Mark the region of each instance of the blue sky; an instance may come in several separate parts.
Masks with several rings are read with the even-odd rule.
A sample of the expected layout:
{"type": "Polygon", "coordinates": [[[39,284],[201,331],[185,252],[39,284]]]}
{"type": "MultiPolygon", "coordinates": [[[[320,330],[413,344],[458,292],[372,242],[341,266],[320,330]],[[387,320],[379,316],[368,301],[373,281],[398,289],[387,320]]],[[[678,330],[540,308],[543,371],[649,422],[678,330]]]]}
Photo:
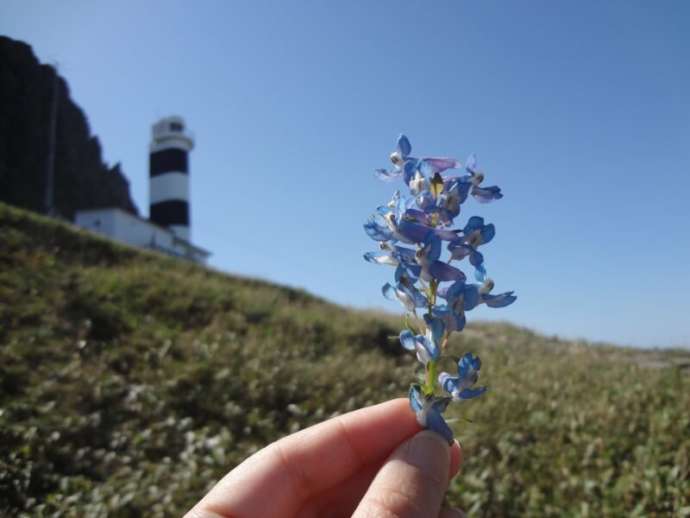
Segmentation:
{"type": "Polygon", "coordinates": [[[646,346],[690,345],[690,210],[687,199],[690,183],[690,4],[686,2],[316,2],[101,2],[4,0],[0,6],[0,33],[29,42],[42,62],[57,61],[75,100],[85,111],[110,163],[121,161],[141,213],[148,214],[147,150],[152,122],[172,113],[184,115],[198,142],[191,156],[193,241],[213,251],[212,265],[224,271],[257,276],[304,288],[341,304],[399,310],[381,298],[379,288],[393,272],[364,262],[360,254],[374,248],[360,226],[376,206],[389,199],[394,187],[375,180],[372,169],[385,166],[399,132],[408,134],[416,154],[465,157],[475,151],[490,183],[500,185],[506,198],[488,206],[467,202],[464,214],[479,214],[497,226],[496,239],[483,250],[497,291],[516,289],[518,302],[500,311],[482,307],[469,315],[477,319],[505,319],[550,334],[646,346]]]}

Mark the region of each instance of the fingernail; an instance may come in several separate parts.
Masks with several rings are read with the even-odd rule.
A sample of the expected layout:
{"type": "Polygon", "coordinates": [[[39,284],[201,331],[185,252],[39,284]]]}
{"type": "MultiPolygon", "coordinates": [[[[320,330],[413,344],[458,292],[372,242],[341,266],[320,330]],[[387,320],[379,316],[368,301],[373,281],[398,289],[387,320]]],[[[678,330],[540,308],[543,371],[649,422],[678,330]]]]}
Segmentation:
{"type": "Polygon", "coordinates": [[[447,476],[450,462],[450,450],[447,443],[443,437],[436,433],[431,431],[422,431],[409,440],[408,445],[403,454],[406,461],[417,467],[423,472],[437,479],[447,476]]]}

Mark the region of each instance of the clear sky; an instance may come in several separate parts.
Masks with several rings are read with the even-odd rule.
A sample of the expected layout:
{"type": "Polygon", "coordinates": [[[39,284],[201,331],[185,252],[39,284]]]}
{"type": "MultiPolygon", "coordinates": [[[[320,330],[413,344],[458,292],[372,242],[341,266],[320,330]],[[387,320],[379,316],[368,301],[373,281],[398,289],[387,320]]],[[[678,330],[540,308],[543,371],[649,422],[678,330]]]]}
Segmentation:
{"type": "Polygon", "coordinates": [[[612,2],[527,2],[275,1],[123,2],[3,0],[0,4],[0,33],[30,43],[42,62],[57,61],[76,102],[84,109],[110,163],[121,161],[141,213],[148,215],[147,151],[151,125],[158,117],[180,113],[196,136],[197,145],[191,156],[192,241],[214,252],[210,263],[221,270],[264,278],[303,288],[337,302],[359,307],[399,308],[381,298],[379,289],[393,271],[363,262],[362,253],[375,248],[360,226],[376,206],[388,200],[394,187],[374,179],[372,169],[385,166],[399,132],[408,134],[416,154],[465,157],[475,151],[490,183],[500,185],[506,198],[488,206],[467,201],[465,214],[480,214],[498,227],[495,240],[483,249],[497,291],[515,289],[520,298],[513,306],[498,310],[482,307],[470,314],[470,319],[505,319],[550,334],[646,346],[690,345],[690,2],[612,2]]]}

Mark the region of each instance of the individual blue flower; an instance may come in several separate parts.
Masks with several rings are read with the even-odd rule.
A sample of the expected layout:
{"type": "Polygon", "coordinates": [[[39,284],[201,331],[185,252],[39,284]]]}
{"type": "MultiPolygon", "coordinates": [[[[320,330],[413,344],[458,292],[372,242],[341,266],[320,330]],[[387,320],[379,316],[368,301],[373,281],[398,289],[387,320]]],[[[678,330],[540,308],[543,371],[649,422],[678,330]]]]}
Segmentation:
{"type": "Polygon", "coordinates": [[[481,361],[479,357],[471,354],[473,353],[466,353],[458,362],[458,376],[453,376],[445,371],[439,374],[438,380],[443,390],[451,394],[453,400],[465,400],[475,398],[482,395],[488,389],[485,387],[473,387],[478,380],[481,367],[481,361]]]}
{"type": "Polygon", "coordinates": [[[494,308],[498,308],[505,307],[511,304],[517,300],[517,296],[514,295],[514,291],[509,291],[497,295],[485,294],[482,295],[482,302],[488,306],[494,308]]]}
{"type": "Polygon", "coordinates": [[[426,313],[423,317],[426,325],[426,331],[425,338],[432,344],[433,348],[440,350],[445,331],[445,326],[442,320],[426,313]]]}
{"type": "Polygon", "coordinates": [[[397,266],[401,264],[413,265],[417,264],[415,259],[416,251],[412,249],[394,245],[388,242],[380,242],[380,252],[366,252],[363,257],[366,261],[376,264],[382,264],[386,265],[397,266]]]}
{"type": "Polygon", "coordinates": [[[431,214],[423,210],[419,210],[414,208],[410,208],[405,211],[404,216],[407,220],[413,221],[426,226],[431,226],[433,221],[431,214]]]}
{"type": "Polygon", "coordinates": [[[417,223],[414,219],[403,217],[397,225],[394,221],[395,227],[395,231],[397,235],[402,236],[401,240],[405,242],[420,244],[425,242],[430,235],[435,233],[431,227],[417,223]]]}
{"type": "Polygon", "coordinates": [[[416,264],[410,264],[402,262],[397,266],[394,276],[396,283],[401,283],[406,286],[410,286],[414,285],[417,281],[421,273],[421,267],[415,263],[416,264]]]}
{"type": "Polygon", "coordinates": [[[399,241],[409,244],[424,242],[427,236],[435,231],[431,227],[418,223],[415,217],[406,214],[406,201],[397,190],[390,202],[384,206],[380,206],[364,225],[365,232],[372,238],[377,241],[390,241],[394,242],[399,241]]]}
{"type": "Polygon", "coordinates": [[[440,306],[433,309],[433,314],[438,318],[442,320],[448,332],[461,331],[465,328],[466,320],[465,313],[462,309],[458,311],[454,310],[448,305],[440,306]]]}
{"type": "Polygon", "coordinates": [[[424,244],[432,234],[441,240],[450,241],[457,239],[458,235],[458,231],[440,228],[435,228],[419,223],[414,215],[408,216],[407,213],[398,221],[391,213],[385,218],[393,239],[407,243],[424,244]]]}
{"type": "Polygon", "coordinates": [[[407,328],[400,333],[399,337],[401,344],[405,349],[416,353],[417,358],[419,362],[426,366],[429,361],[436,360],[440,357],[440,347],[426,336],[422,335],[414,335],[414,333],[407,328]]]}
{"type": "Polygon", "coordinates": [[[495,226],[492,224],[484,225],[484,219],[478,216],[472,216],[469,219],[463,230],[463,241],[475,249],[481,245],[489,243],[495,236],[495,226]]]}
{"type": "Polygon", "coordinates": [[[393,213],[397,219],[401,218],[405,212],[408,201],[406,197],[402,196],[399,190],[396,190],[391,199],[385,206],[378,208],[378,211],[384,215],[389,212],[393,213]]]}
{"type": "Polygon", "coordinates": [[[405,349],[416,353],[419,361],[426,366],[428,362],[437,360],[440,356],[445,330],[445,325],[441,319],[425,314],[424,319],[426,326],[426,331],[424,335],[416,335],[408,329],[403,330],[399,336],[401,344],[405,349]]]}
{"type": "Polygon", "coordinates": [[[443,320],[448,332],[457,331],[462,331],[466,323],[465,311],[469,311],[479,304],[480,298],[478,286],[471,284],[466,284],[463,278],[450,285],[452,286],[442,288],[438,290],[438,295],[446,300],[447,304],[436,308],[434,314],[443,320]]]}
{"type": "Polygon", "coordinates": [[[453,158],[422,158],[418,166],[420,172],[428,176],[432,176],[441,173],[450,169],[454,169],[462,167],[462,164],[457,160],[453,158]]]}
{"type": "Polygon", "coordinates": [[[450,397],[424,397],[418,385],[413,385],[410,390],[408,395],[411,409],[415,414],[418,422],[423,428],[434,431],[440,435],[451,445],[453,441],[453,433],[444,419],[442,414],[446,409],[451,399],[450,397]]]}
{"type": "Polygon", "coordinates": [[[446,300],[449,307],[458,313],[462,311],[469,311],[475,308],[481,301],[479,290],[479,286],[475,284],[468,284],[463,280],[459,280],[449,286],[438,290],[438,295],[446,300]]]}
{"type": "Polygon", "coordinates": [[[475,278],[482,283],[486,278],[486,270],[484,264],[484,256],[476,250],[480,246],[488,243],[495,237],[495,226],[492,224],[484,224],[483,218],[476,216],[472,216],[468,221],[462,232],[462,236],[450,242],[447,249],[451,252],[451,258],[457,260],[461,260],[468,256],[470,262],[475,269],[475,278]]]}
{"type": "Polygon", "coordinates": [[[423,243],[428,235],[434,231],[431,228],[414,222],[405,218],[399,219],[392,211],[384,212],[383,206],[377,212],[370,217],[364,225],[365,232],[373,239],[380,242],[386,241],[397,242],[399,241],[408,244],[423,243]]]}
{"type": "Polygon", "coordinates": [[[416,258],[417,262],[421,267],[421,278],[428,282],[434,279],[441,281],[456,281],[462,279],[466,279],[464,273],[460,270],[439,259],[441,252],[441,240],[434,234],[430,234],[427,238],[424,244],[416,253],[416,258]]]}
{"type": "Polygon", "coordinates": [[[476,157],[473,153],[467,160],[465,166],[466,170],[470,173],[469,182],[472,184],[471,193],[474,198],[481,203],[488,203],[494,200],[501,199],[503,196],[499,187],[495,186],[485,187],[480,187],[480,186],[484,179],[484,174],[476,168],[476,157]]]}
{"type": "Polygon", "coordinates": [[[429,188],[429,182],[426,176],[417,170],[413,177],[408,184],[410,192],[414,197],[424,192],[427,192],[429,188]]]}
{"type": "Polygon", "coordinates": [[[483,203],[488,203],[494,200],[501,199],[503,196],[499,187],[498,186],[482,187],[476,185],[472,187],[471,194],[478,202],[483,203]]]}
{"type": "Polygon", "coordinates": [[[486,279],[482,286],[478,290],[480,298],[480,303],[483,303],[492,308],[499,308],[507,306],[513,303],[517,298],[512,291],[506,292],[496,295],[490,294],[494,286],[494,281],[491,279],[486,279]]]}
{"type": "Polygon", "coordinates": [[[365,231],[369,237],[376,241],[382,242],[394,240],[393,234],[386,223],[382,215],[377,213],[371,216],[363,226],[365,231]]]}
{"type": "Polygon", "coordinates": [[[502,293],[498,295],[490,295],[495,283],[492,279],[486,279],[482,285],[472,284],[466,284],[463,280],[458,281],[447,287],[440,288],[438,291],[438,296],[445,299],[448,307],[458,314],[461,311],[469,311],[481,304],[485,304],[490,307],[495,308],[504,307],[513,303],[517,299],[513,291],[502,293]]]}
{"type": "Polygon", "coordinates": [[[396,148],[389,156],[394,168],[391,172],[385,169],[378,169],[374,172],[381,180],[390,181],[396,179],[402,176],[404,181],[408,186],[417,173],[430,176],[451,169],[461,167],[461,163],[455,159],[451,158],[442,158],[432,157],[419,159],[410,156],[411,150],[411,145],[408,138],[402,134],[398,137],[396,148]]]}
{"type": "Polygon", "coordinates": [[[385,169],[376,169],[375,172],[378,177],[385,181],[391,181],[405,175],[405,184],[407,184],[417,168],[417,159],[408,160],[409,153],[411,152],[411,145],[406,136],[401,134],[398,138],[395,151],[390,155],[390,159],[394,167],[393,171],[389,171],[385,169]]]}
{"type": "Polygon", "coordinates": [[[392,300],[398,300],[406,310],[412,313],[415,313],[416,308],[423,308],[428,306],[428,300],[415,286],[400,282],[399,282],[394,286],[387,282],[382,288],[382,292],[385,298],[392,300]]]}
{"type": "Polygon", "coordinates": [[[475,278],[482,283],[486,278],[486,270],[484,264],[484,259],[483,255],[471,246],[464,243],[462,239],[458,239],[449,243],[448,249],[451,253],[451,258],[455,260],[461,260],[469,256],[469,262],[475,269],[475,278]]]}
{"type": "Polygon", "coordinates": [[[452,224],[455,217],[459,216],[461,204],[466,200],[469,190],[469,184],[456,179],[444,182],[445,188],[438,197],[436,201],[440,222],[448,226],[452,224]]]}

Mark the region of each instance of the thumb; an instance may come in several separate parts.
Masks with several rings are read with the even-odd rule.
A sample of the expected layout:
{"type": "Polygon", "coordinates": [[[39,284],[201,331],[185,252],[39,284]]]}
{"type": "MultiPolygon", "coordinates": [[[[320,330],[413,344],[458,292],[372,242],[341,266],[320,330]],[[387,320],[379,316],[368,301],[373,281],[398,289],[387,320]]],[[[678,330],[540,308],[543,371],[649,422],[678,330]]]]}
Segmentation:
{"type": "Polygon", "coordinates": [[[356,518],[379,516],[386,516],[402,518],[421,518],[438,515],[448,483],[451,454],[448,444],[439,434],[429,431],[421,431],[396,449],[377,474],[353,515],[356,518]]]}

